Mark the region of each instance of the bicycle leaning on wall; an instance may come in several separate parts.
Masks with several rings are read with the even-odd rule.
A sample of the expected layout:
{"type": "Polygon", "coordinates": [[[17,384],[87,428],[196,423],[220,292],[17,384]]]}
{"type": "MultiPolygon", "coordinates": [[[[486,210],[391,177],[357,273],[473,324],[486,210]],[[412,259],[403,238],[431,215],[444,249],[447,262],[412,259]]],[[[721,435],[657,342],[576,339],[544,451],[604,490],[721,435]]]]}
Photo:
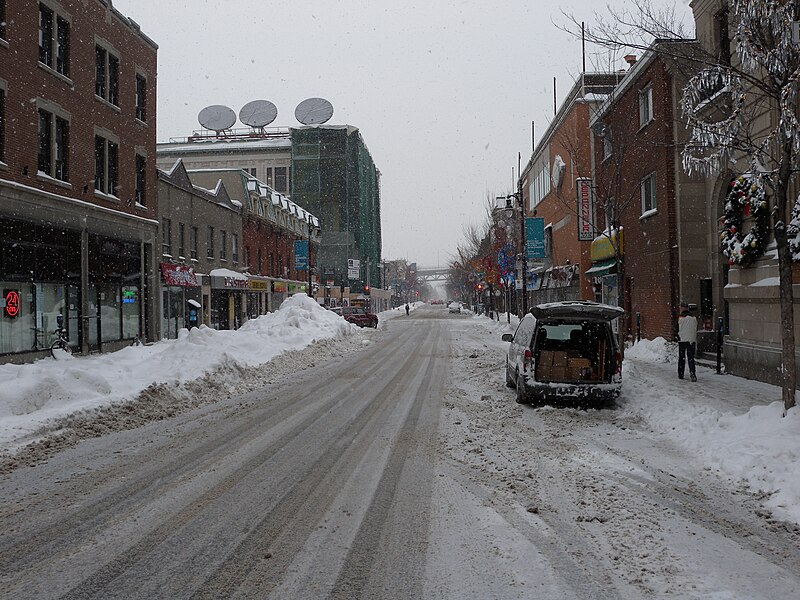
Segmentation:
{"type": "Polygon", "coordinates": [[[51,344],[49,349],[52,356],[56,360],[68,357],[72,354],[72,349],[69,344],[69,340],[66,333],[66,329],[64,328],[63,315],[57,315],[57,327],[54,333],[56,339],[51,344]]]}

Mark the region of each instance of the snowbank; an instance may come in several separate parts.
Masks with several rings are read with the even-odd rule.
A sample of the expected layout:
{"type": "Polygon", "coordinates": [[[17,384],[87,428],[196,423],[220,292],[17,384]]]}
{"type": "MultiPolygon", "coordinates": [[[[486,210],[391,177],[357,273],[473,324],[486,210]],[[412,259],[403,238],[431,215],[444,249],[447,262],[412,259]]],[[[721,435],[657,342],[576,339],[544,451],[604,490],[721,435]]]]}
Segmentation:
{"type": "Polygon", "coordinates": [[[247,321],[238,331],[219,331],[203,326],[188,331],[182,329],[177,340],[165,340],[149,346],[131,346],[114,353],[82,357],[73,357],[58,361],[48,358],[26,365],[0,365],[0,452],[6,452],[18,440],[33,433],[50,420],[83,410],[131,399],[153,383],[181,384],[218,370],[261,365],[285,351],[302,349],[317,340],[351,335],[357,328],[338,315],[323,308],[304,294],[297,294],[284,301],[278,311],[247,321]]]}
{"type": "Polygon", "coordinates": [[[651,340],[644,339],[625,349],[625,357],[640,360],[654,362],[670,362],[674,344],[671,344],[661,337],[651,340]]]}

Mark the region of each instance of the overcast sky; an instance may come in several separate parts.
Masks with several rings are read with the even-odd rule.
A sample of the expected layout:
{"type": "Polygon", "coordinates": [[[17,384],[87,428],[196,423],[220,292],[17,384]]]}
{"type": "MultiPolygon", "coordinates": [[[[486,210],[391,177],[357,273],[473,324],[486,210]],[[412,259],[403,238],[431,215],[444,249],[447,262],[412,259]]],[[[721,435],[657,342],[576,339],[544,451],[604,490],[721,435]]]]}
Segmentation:
{"type": "MultiPolygon", "coordinates": [[[[266,2],[262,0],[114,0],[113,6],[139,23],[145,33],[158,43],[158,141],[187,136],[198,127],[197,114],[206,104],[225,104],[236,112],[251,99],[269,99],[279,108],[274,126],[295,126],[294,107],[306,97],[325,97],[335,106],[331,124],[348,124],[358,127],[382,176],[383,258],[406,258],[423,266],[445,265],[462,239],[463,225],[481,221],[486,197],[512,192],[512,173],[521,151],[523,167],[531,153],[531,121],[535,121],[537,136],[545,130],[553,115],[553,76],[556,80],[559,104],[581,69],[581,43],[554,25],[565,22],[559,8],[591,24],[593,10],[601,10],[604,4],[591,0],[560,2],[533,0],[484,1],[470,0],[319,0],[266,2]]],[[[677,13],[692,21],[685,0],[677,1],[677,13]]]]}

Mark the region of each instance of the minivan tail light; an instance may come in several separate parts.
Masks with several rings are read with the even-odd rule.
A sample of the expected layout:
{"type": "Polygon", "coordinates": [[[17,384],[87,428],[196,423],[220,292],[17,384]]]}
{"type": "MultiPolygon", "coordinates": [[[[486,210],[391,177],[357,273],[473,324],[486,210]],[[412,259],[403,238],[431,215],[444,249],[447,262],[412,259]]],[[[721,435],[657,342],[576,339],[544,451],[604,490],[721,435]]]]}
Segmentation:
{"type": "Polygon", "coordinates": [[[615,355],[616,364],[615,369],[615,374],[619,375],[622,371],[622,356],[620,352],[616,352],[615,355]]]}
{"type": "Polygon", "coordinates": [[[523,355],[524,367],[525,370],[529,370],[528,369],[532,360],[532,353],[530,349],[526,348],[523,355]]]}

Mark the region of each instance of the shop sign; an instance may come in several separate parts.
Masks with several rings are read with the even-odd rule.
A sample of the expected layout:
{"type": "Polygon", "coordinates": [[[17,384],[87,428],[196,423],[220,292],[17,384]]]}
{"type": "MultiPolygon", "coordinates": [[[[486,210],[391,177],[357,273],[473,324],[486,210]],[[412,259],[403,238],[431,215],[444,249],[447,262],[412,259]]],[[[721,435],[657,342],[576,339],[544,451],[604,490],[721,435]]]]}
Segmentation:
{"type": "Polygon", "coordinates": [[[258,291],[269,291],[269,282],[262,280],[248,279],[247,284],[248,289],[258,291]]]}
{"type": "Polygon", "coordinates": [[[160,263],[160,266],[164,283],[171,286],[194,287],[198,285],[197,279],[194,271],[192,267],[180,265],[175,265],[167,263],[160,263]]]}
{"type": "Polygon", "coordinates": [[[122,304],[132,304],[136,303],[137,299],[137,288],[130,286],[124,286],[122,289],[122,304]]]}
{"type": "Polygon", "coordinates": [[[594,239],[593,206],[593,201],[591,183],[591,179],[587,178],[579,178],[576,181],[577,194],[578,236],[579,241],[590,241],[594,239]]]}
{"type": "Polygon", "coordinates": [[[605,233],[595,238],[590,247],[590,257],[593,262],[610,259],[616,257],[615,246],[618,246],[620,256],[623,256],[623,231],[621,229],[612,231],[610,236],[605,233]]]}
{"type": "Polygon", "coordinates": [[[286,293],[287,291],[287,284],[284,282],[280,282],[276,281],[272,283],[273,292],[278,293],[286,293]]]}
{"type": "Polygon", "coordinates": [[[305,292],[306,290],[306,284],[295,284],[291,283],[289,284],[288,285],[288,291],[291,295],[292,294],[299,292],[305,292]]]}
{"type": "Polygon", "coordinates": [[[15,318],[19,315],[20,305],[19,291],[15,289],[4,289],[2,298],[3,304],[3,313],[6,317],[15,318]]]}
{"type": "Polygon", "coordinates": [[[221,278],[223,279],[224,287],[229,288],[242,289],[246,289],[248,286],[248,281],[246,278],[230,277],[225,277],[221,278]]]}
{"type": "Polygon", "coordinates": [[[528,260],[545,258],[544,222],[544,218],[532,217],[525,218],[526,256],[528,260]]]}

